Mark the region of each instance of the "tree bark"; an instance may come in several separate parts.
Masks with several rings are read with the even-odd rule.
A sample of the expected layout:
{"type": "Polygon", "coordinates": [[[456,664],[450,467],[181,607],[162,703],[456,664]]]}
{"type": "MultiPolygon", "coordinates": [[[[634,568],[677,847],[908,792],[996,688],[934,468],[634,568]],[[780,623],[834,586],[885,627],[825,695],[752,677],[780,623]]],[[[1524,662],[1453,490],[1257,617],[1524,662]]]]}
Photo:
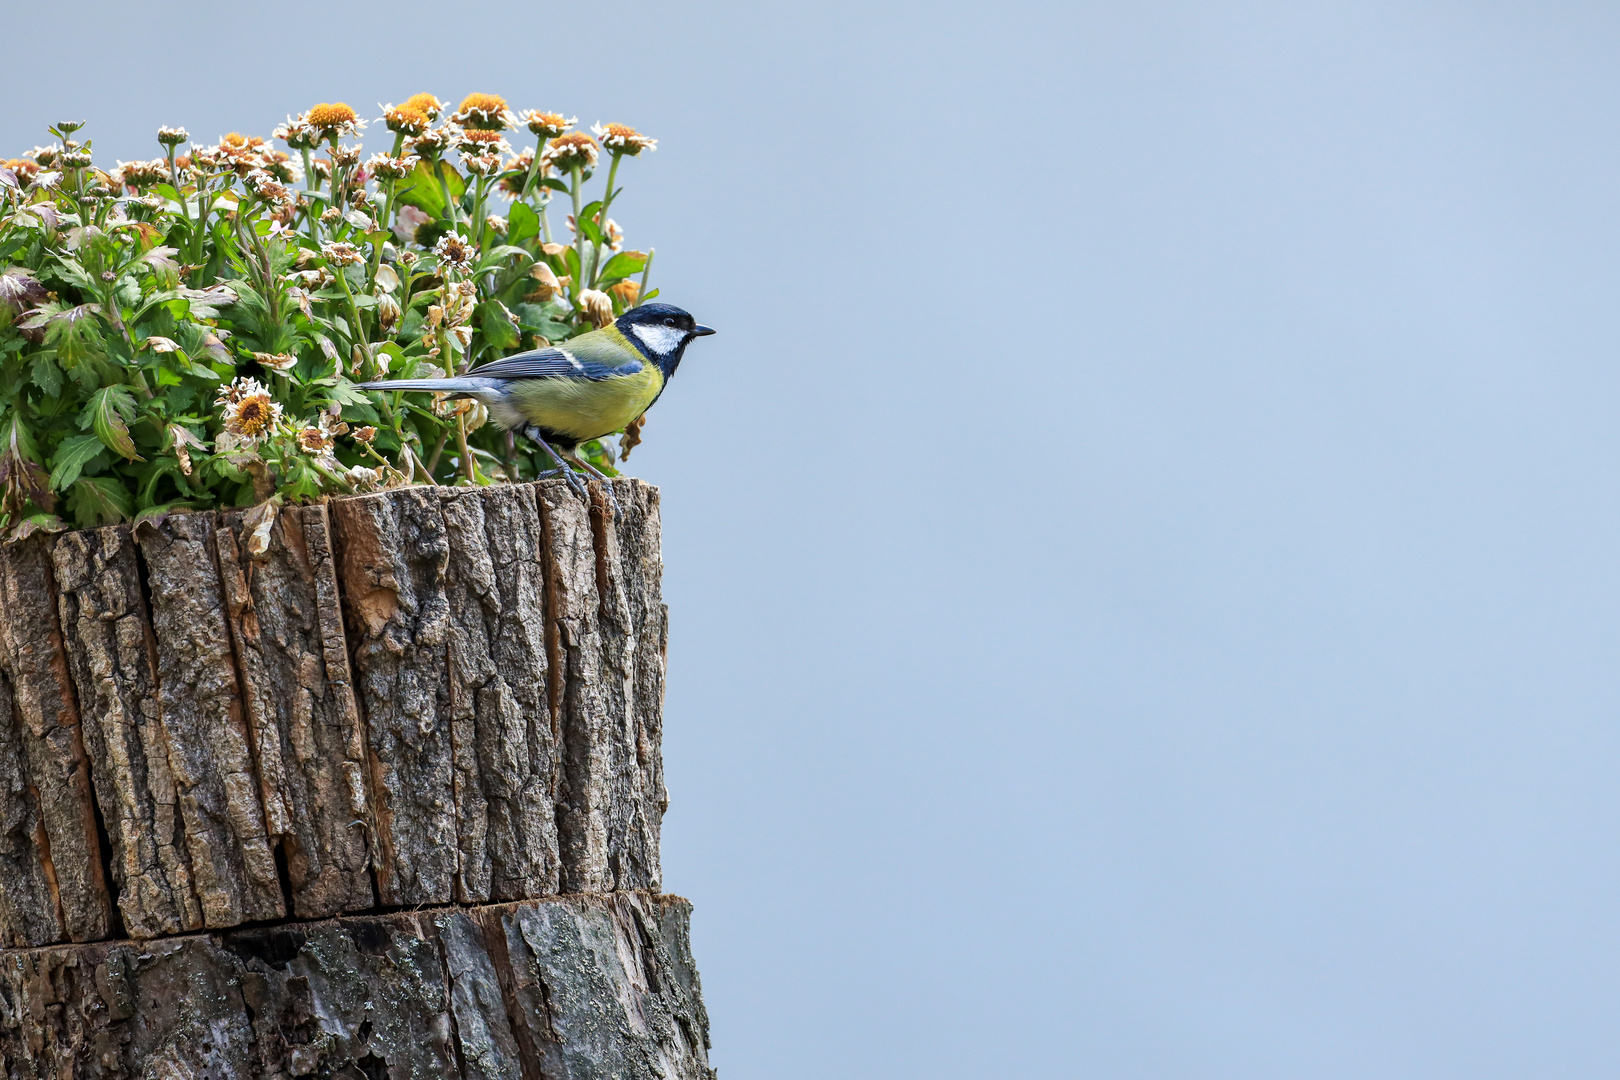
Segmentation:
{"type": "Polygon", "coordinates": [[[79,1077],[206,1077],[222,1080],[291,1076],[481,1080],[705,1080],[715,1075],[708,1065],[708,1023],[689,947],[689,903],[676,897],[620,893],[366,916],[168,938],[154,943],[111,942],[15,950],[0,970],[0,1061],[15,1080],[79,1077]]]}
{"type": "Polygon", "coordinates": [[[12,1076],[209,1076],[708,1077],[706,1025],[686,938],[688,904],[660,896],[659,827],[666,804],[660,748],[667,614],[661,599],[657,489],[621,479],[582,497],[561,481],[479,488],[409,488],[307,506],[172,515],[138,525],[40,536],[0,549],[0,1050],[12,1076]]]}
{"type": "Polygon", "coordinates": [[[55,585],[47,537],[39,535],[0,550],[0,700],[0,757],[4,763],[5,864],[0,876],[0,944],[13,946],[99,939],[113,932],[114,914],[105,879],[88,761],[55,602],[55,585]]]}

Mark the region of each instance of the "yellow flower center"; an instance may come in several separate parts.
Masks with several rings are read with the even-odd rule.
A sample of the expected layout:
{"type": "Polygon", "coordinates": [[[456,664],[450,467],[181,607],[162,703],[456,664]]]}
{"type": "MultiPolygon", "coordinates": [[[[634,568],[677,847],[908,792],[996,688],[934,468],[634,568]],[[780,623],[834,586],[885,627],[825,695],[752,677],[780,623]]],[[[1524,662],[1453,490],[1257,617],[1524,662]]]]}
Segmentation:
{"type": "Polygon", "coordinates": [[[317,128],[331,128],[356,121],[357,115],[353,109],[345,103],[319,103],[310,109],[307,115],[308,122],[317,128]]]}

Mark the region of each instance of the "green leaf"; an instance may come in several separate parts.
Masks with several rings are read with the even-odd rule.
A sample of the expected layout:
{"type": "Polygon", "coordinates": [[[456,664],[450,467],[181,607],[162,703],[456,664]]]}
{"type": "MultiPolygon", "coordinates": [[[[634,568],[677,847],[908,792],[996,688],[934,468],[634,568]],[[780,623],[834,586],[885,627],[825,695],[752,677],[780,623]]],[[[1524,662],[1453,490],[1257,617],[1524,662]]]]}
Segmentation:
{"type": "Polygon", "coordinates": [[[599,287],[624,279],[640,272],[646,266],[646,255],[638,252],[622,252],[613,256],[601,269],[599,287]]]}
{"type": "Polygon", "coordinates": [[[442,161],[438,163],[437,176],[427,161],[420,160],[410,176],[398,181],[395,190],[395,203],[414,206],[435,218],[442,218],[447,210],[440,184],[441,176],[452,200],[459,199],[466,189],[465,182],[452,166],[442,161]]]}
{"type": "Polygon", "coordinates": [[[564,267],[573,282],[576,283],[574,287],[576,291],[579,289],[580,273],[579,255],[577,249],[570,245],[563,254],[564,267]]]}
{"type": "Polygon", "coordinates": [[[143,460],[137,452],[127,425],[134,418],[135,404],[126,387],[116,385],[102,388],[94,393],[78,419],[80,427],[92,426],[96,434],[106,446],[129,460],[143,460]]]}
{"type": "Polygon", "coordinates": [[[601,200],[587,204],[582,210],[576,219],[576,227],[590,243],[597,244],[602,243],[602,235],[597,225],[592,219],[601,209],[601,200]]]}
{"type": "Polygon", "coordinates": [[[64,439],[53,458],[53,468],[49,482],[52,490],[62,490],[73,484],[79,477],[84,467],[105,450],[99,437],[94,434],[83,434],[64,439]]]}
{"type": "Polygon", "coordinates": [[[508,223],[507,240],[509,244],[520,245],[538,236],[540,231],[539,217],[534,210],[525,203],[515,201],[508,214],[508,223]]]}
{"type": "Polygon", "coordinates": [[[517,347],[522,339],[511,315],[498,300],[489,300],[480,304],[475,312],[477,323],[483,331],[486,342],[501,350],[509,350],[517,347]]]}
{"type": "Polygon", "coordinates": [[[61,371],[49,356],[41,354],[35,356],[30,368],[32,381],[51,398],[61,395],[64,380],[61,371]]]}
{"type": "Polygon", "coordinates": [[[514,306],[512,310],[523,330],[546,338],[551,341],[560,341],[568,336],[570,328],[567,322],[553,318],[541,304],[521,303],[514,306]]]}
{"type": "Polygon", "coordinates": [[[121,523],[129,518],[133,510],[133,502],[130,494],[118,480],[111,478],[80,478],[71,491],[69,497],[70,510],[80,528],[91,528],[103,525],[121,523]]]}

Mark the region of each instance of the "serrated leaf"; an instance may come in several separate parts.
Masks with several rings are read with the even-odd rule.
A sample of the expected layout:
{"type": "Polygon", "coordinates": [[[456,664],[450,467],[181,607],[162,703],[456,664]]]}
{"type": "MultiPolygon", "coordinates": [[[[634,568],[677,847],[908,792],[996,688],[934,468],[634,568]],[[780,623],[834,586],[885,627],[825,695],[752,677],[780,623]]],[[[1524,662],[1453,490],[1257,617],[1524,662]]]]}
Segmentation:
{"type": "Polygon", "coordinates": [[[83,434],[64,439],[53,457],[53,467],[49,481],[52,490],[62,490],[73,484],[80,477],[82,469],[106,449],[96,434],[83,434]]]}
{"type": "Polygon", "coordinates": [[[133,501],[129,493],[117,479],[96,477],[80,479],[72,488],[69,497],[70,510],[80,527],[87,528],[119,523],[128,520],[133,510],[133,501]]]}
{"type": "Polygon", "coordinates": [[[520,342],[521,337],[512,315],[498,300],[489,300],[479,305],[475,313],[480,328],[483,332],[486,342],[502,350],[514,349],[520,342]]]}
{"type": "Polygon", "coordinates": [[[134,418],[135,406],[133,398],[125,387],[116,385],[102,388],[94,393],[79,418],[80,428],[90,425],[105,446],[131,461],[141,460],[126,423],[134,418]]]}
{"type": "Polygon", "coordinates": [[[36,355],[30,366],[30,375],[33,382],[50,397],[55,397],[61,394],[64,380],[61,370],[48,355],[36,355]]]}

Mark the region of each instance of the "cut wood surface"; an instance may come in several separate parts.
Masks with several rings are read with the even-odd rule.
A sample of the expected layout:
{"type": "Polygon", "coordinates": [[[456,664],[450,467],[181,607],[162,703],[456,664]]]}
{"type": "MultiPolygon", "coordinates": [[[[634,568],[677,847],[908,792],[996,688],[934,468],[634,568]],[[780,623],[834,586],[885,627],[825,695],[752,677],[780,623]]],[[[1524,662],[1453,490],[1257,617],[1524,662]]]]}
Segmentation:
{"type": "Polygon", "coordinates": [[[0,550],[0,945],[22,946],[123,936],[150,938],[258,922],[427,904],[477,904],[565,893],[660,889],[659,826],[665,805],[660,746],[666,618],[661,600],[657,489],[626,479],[585,498],[560,480],[486,488],[407,488],[309,506],[175,515],[141,524],[33,537],[0,550]]]}
{"type": "Polygon", "coordinates": [[[499,1080],[705,1080],[715,1075],[708,1065],[708,1023],[689,946],[690,905],[676,897],[619,893],[365,916],[184,936],[146,943],[108,942],[9,951],[0,970],[0,1057],[8,1077],[31,1080],[66,1077],[207,1077],[215,1079],[322,1076],[499,1080]]]}

